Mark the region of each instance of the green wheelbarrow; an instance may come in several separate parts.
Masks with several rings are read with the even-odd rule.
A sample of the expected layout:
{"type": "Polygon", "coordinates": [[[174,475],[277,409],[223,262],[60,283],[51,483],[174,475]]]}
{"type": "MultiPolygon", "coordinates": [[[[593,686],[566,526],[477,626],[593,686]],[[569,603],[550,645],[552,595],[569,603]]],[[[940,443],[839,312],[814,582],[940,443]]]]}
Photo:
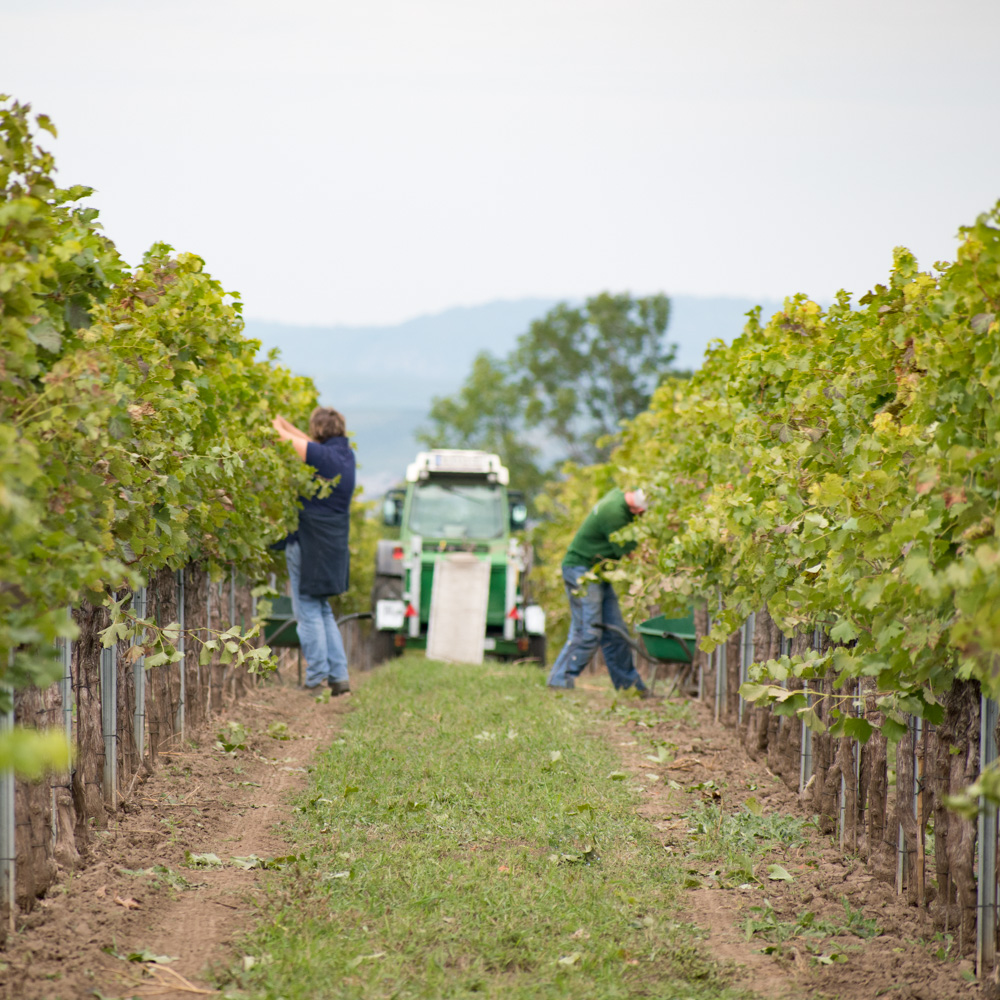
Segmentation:
{"type": "Polygon", "coordinates": [[[693,610],[687,617],[671,619],[661,615],[642,622],[637,628],[638,640],[632,637],[626,630],[616,626],[598,623],[598,627],[616,633],[638,654],[649,660],[652,665],[647,684],[650,691],[654,690],[660,665],[677,664],[685,667],[678,680],[678,687],[683,688],[690,680],[689,674],[693,667],[696,636],[693,610]]]}
{"type": "MultiPolygon", "coordinates": [[[[297,629],[297,620],[294,615],[291,598],[286,596],[271,598],[271,613],[263,622],[262,635],[264,643],[272,647],[297,648],[297,672],[299,685],[303,684],[302,667],[301,644],[297,629]]],[[[371,612],[360,612],[343,616],[337,619],[338,628],[349,620],[373,617],[371,612]]]]}
{"type": "MultiPolygon", "coordinates": [[[[294,615],[291,598],[286,596],[271,598],[271,610],[269,616],[263,620],[262,634],[263,642],[273,649],[278,647],[295,648],[297,652],[297,669],[298,683],[302,685],[302,668],[301,645],[297,630],[297,621],[294,615]]],[[[277,672],[280,679],[280,672],[277,672]]]]}

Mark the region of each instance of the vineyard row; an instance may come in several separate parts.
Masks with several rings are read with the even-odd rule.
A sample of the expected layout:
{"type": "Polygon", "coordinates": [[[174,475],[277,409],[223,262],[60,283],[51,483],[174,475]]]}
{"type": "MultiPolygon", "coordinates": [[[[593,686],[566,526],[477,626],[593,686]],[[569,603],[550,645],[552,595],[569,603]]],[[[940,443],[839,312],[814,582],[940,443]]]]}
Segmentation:
{"type": "MultiPolygon", "coordinates": [[[[956,260],[923,273],[910,253],[897,248],[890,278],[856,301],[843,291],[827,309],[798,294],[765,324],[756,310],[730,346],[717,341],[692,379],[665,380],[647,410],[625,426],[609,465],[570,469],[539,503],[551,518],[538,532],[544,565],[557,567],[570,536],[592,503],[612,484],[645,486],[651,509],[621,534],[640,543],[634,557],[605,570],[635,618],[685,613],[692,603],[713,612],[701,620],[702,676],[709,691],[719,684],[721,714],[739,729],[748,752],[766,760],[793,787],[801,783],[803,748],[811,741],[812,784],[802,794],[823,825],[865,856],[873,875],[895,883],[972,948],[977,912],[995,914],[996,880],[977,860],[977,848],[996,857],[995,805],[1000,799],[1000,773],[995,766],[996,724],[980,714],[1000,693],[1000,216],[1000,206],[961,230],[956,260]],[[752,656],[740,655],[736,638],[748,620],[755,620],[752,656]],[[934,857],[923,850],[927,830],[933,830],[934,857]],[[981,797],[986,828],[976,831],[981,797]]],[[[555,623],[562,607],[561,582],[550,568],[540,586],[555,623]]],[[[996,942],[994,919],[981,942],[988,963],[996,942]]]]}

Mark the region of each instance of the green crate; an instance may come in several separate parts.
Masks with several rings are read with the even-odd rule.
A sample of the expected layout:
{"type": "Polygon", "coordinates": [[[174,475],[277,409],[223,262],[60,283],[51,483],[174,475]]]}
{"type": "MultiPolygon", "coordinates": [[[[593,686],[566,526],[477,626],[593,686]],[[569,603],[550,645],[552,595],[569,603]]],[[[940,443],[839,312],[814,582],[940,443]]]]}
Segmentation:
{"type": "Polygon", "coordinates": [[[637,629],[644,647],[649,658],[662,662],[691,663],[696,637],[693,611],[688,617],[676,619],[668,619],[664,616],[658,616],[641,623],[637,629]]]}
{"type": "Polygon", "coordinates": [[[300,643],[290,597],[276,597],[271,600],[271,614],[264,620],[263,637],[265,643],[270,646],[283,647],[299,647],[300,643]]]}

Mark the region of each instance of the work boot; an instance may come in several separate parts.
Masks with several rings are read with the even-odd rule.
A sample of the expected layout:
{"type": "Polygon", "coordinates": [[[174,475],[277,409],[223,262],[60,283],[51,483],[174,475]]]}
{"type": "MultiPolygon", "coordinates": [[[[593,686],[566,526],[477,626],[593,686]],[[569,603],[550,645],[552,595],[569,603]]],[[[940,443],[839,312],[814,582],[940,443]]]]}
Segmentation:
{"type": "Polygon", "coordinates": [[[340,681],[330,679],[329,682],[332,696],[337,696],[350,693],[350,686],[348,680],[340,681]]]}

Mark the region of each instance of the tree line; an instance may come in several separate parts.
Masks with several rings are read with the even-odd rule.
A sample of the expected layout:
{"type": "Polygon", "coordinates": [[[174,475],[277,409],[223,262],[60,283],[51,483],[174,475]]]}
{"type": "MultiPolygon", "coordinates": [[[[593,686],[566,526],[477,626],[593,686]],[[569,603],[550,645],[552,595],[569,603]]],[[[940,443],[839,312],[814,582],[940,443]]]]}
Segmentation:
{"type": "Polygon", "coordinates": [[[471,448],[499,453],[511,471],[511,481],[533,501],[566,461],[586,465],[607,460],[624,421],[633,419],[648,407],[654,391],[667,376],[687,374],[675,371],[676,347],[664,339],[670,316],[670,301],[664,293],[643,297],[603,292],[578,305],[561,303],[531,325],[504,358],[483,351],[475,359],[467,379],[455,395],[433,399],[427,425],[418,432],[418,440],[428,447],[471,448]]]}

